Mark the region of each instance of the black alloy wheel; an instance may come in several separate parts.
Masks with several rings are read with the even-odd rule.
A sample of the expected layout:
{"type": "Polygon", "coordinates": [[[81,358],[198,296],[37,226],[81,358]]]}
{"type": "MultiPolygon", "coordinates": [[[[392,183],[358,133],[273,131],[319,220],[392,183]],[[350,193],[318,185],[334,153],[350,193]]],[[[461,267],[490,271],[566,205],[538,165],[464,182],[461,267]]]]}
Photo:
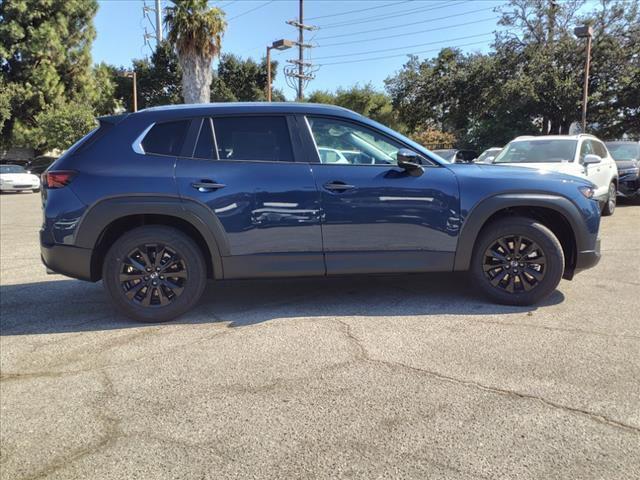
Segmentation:
{"type": "Polygon", "coordinates": [[[103,261],[102,278],[105,289],[116,309],[124,315],[142,322],[161,322],[173,319],[185,313],[196,305],[204,290],[207,279],[207,267],[202,250],[190,236],[175,228],[162,225],[145,225],[130,230],[117,239],[109,249],[103,261]]]}
{"type": "Polygon", "coordinates": [[[484,252],[483,271],[493,287],[512,293],[527,292],[537,287],[544,279],[546,272],[546,257],[540,246],[530,239],[521,235],[500,237],[484,252]]]}
{"type": "Polygon", "coordinates": [[[188,282],[188,272],[184,262],[178,253],[165,245],[159,243],[141,245],[135,248],[122,260],[119,277],[123,291],[128,299],[133,303],[147,307],[152,306],[166,306],[178,298],[184,290],[185,283],[188,282]]]}

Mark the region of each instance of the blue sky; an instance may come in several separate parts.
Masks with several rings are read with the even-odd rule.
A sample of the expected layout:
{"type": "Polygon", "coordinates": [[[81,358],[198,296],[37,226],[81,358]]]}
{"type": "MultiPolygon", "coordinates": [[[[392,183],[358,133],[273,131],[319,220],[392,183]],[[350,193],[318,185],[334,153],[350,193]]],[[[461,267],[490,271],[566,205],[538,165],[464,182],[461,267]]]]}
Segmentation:
{"type": "MultiPolygon", "coordinates": [[[[504,2],[489,0],[305,0],[305,23],[319,26],[317,30],[305,33],[305,40],[317,46],[308,52],[308,58],[320,66],[305,92],[310,92],[317,89],[330,90],[369,82],[379,89],[383,89],[385,78],[399,70],[407,58],[405,54],[419,52],[421,58],[433,56],[444,46],[460,46],[465,51],[487,51],[493,38],[492,32],[497,28],[497,14],[491,10],[504,2]]],[[[230,53],[259,60],[265,53],[266,45],[280,38],[297,39],[297,30],[284,22],[298,16],[298,0],[224,0],[210,2],[226,11],[228,27],[223,39],[223,53],[230,53]]],[[[152,24],[143,17],[143,0],[99,0],[99,8],[95,21],[97,36],[93,46],[93,58],[96,63],[102,61],[120,66],[130,66],[132,59],[148,56],[152,51],[144,42],[144,29],[153,32],[152,24]]],[[[297,51],[289,50],[280,52],[272,52],[279,65],[275,87],[282,89],[289,100],[293,99],[296,93],[286,85],[282,69],[286,59],[297,58],[297,51]]],[[[153,7],[154,0],[146,0],[146,5],[153,7]]],[[[163,6],[170,3],[163,0],[163,6]]]]}

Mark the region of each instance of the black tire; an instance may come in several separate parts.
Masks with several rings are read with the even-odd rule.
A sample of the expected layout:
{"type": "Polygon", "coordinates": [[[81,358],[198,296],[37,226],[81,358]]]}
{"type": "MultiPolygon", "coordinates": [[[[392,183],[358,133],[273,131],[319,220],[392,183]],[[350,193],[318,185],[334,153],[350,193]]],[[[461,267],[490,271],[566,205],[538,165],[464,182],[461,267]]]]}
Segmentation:
{"type": "Polygon", "coordinates": [[[609,186],[607,198],[603,207],[602,212],[602,216],[609,216],[613,215],[616,207],[617,197],[617,188],[614,182],[611,182],[609,186]]]}
{"type": "Polygon", "coordinates": [[[533,219],[524,217],[507,217],[495,221],[483,228],[478,238],[472,259],[471,274],[478,288],[487,296],[498,303],[521,306],[535,304],[553,292],[561,280],[564,270],[564,256],[561,244],[550,229],[533,219]],[[508,248],[504,250],[500,245],[500,241],[508,248]],[[516,254],[517,241],[520,247],[516,254]],[[494,257],[501,256],[503,260],[494,257]]]}
{"type": "Polygon", "coordinates": [[[171,320],[186,312],[196,305],[202,294],[207,281],[205,262],[201,250],[191,238],[174,228],[156,225],[149,225],[136,228],[122,235],[110,248],[103,262],[103,282],[107,293],[116,309],[127,317],[143,322],[163,322],[171,320]]]}
{"type": "Polygon", "coordinates": [[[40,192],[40,188],[36,188],[38,189],[33,189],[33,193],[38,193],[40,192]]]}

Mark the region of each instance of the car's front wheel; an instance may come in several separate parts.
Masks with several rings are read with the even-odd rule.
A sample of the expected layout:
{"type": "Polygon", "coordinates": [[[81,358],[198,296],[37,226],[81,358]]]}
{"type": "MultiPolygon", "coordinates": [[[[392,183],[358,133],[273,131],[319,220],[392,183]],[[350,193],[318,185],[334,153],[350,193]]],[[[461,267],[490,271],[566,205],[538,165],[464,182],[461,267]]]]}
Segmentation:
{"type": "Polygon", "coordinates": [[[103,266],[103,283],[108,294],[116,308],[124,315],[143,322],[161,322],[170,320],[186,312],[196,304],[201,296],[206,284],[206,270],[203,255],[196,243],[185,234],[171,227],[151,225],[139,227],[124,234],[110,248],[105,258],[103,266]]]}
{"type": "Polygon", "coordinates": [[[507,217],[491,223],[483,229],[476,244],[472,260],[471,273],[479,289],[494,301],[511,305],[530,305],[538,302],[553,292],[561,280],[564,269],[564,256],[561,244],[552,231],[534,219],[523,217],[507,217]]]}
{"type": "Polygon", "coordinates": [[[617,195],[617,189],[615,183],[611,182],[608,189],[607,199],[603,208],[602,213],[603,216],[612,216],[616,207],[617,195]]]}

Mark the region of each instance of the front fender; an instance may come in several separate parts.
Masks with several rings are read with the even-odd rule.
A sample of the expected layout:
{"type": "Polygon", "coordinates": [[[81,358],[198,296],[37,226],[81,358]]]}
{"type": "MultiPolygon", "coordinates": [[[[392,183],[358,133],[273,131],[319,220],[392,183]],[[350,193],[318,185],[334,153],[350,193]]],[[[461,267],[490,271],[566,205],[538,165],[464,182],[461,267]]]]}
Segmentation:
{"type": "MultiPolygon", "coordinates": [[[[578,252],[592,249],[597,235],[597,224],[594,232],[589,229],[585,220],[585,214],[571,201],[565,197],[547,194],[513,193],[505,193],[490,197],[478,203],[467,215],[461,229],[454,264],[454,271],[464,271],[469,269],[477,237],[489,218],[500,210],[517,207],[541,207],[551,209],[562,215],[568,222],[572,230],[578,252]]],[[[588,214],[594,214],[591,210],[588,214]]]]}

